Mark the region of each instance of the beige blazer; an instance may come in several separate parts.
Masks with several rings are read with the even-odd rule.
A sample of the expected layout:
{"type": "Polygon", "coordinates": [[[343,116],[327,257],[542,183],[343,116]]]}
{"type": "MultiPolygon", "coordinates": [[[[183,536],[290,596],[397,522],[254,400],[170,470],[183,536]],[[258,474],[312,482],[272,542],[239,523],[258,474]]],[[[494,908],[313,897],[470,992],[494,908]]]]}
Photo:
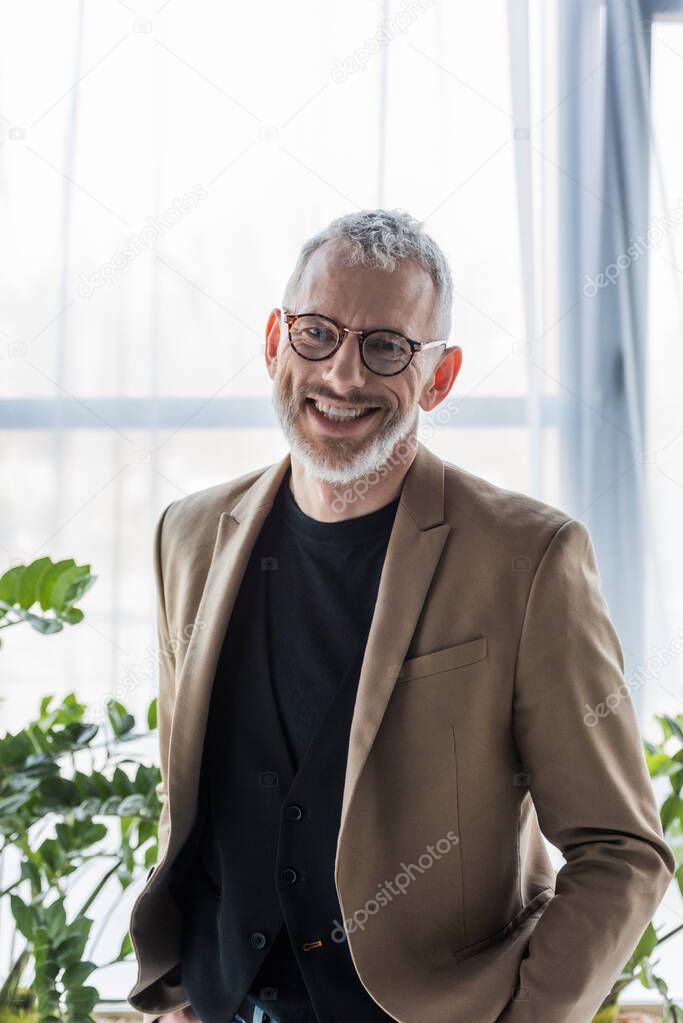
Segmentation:
{"type": "MultiPolygon", "coordinates": [[[[353,963],[369,995],[400,1023],[589,1023],[659,903],[675,868],[672,852],[664,841],[624,673],[623,655],[603,597],[592,542],[585,526],[557,508],[500,487],[438,458],[420,442],[404,481],[384,564],[352,718],[334,873],[341,914],[328,928],[345,926],[353,963]],[[567,860],[557,877],[546,852],[542,832],[567,860]]],[[[154,551],[160,656],[159,727],[162,779],[158,861],[133,907],[130,930],[140,969],[129,1002],[145,1013],[145,1023],[161,1013],[190,1003],[181,985],[164,978],[179,962],[180,920],[167,888],[169,868],[194,824],[205,722],[218,656],[249,555],[290,462],[289,454],[277,463],[174,501],[164,510],[156,529],[154,551]]]]}

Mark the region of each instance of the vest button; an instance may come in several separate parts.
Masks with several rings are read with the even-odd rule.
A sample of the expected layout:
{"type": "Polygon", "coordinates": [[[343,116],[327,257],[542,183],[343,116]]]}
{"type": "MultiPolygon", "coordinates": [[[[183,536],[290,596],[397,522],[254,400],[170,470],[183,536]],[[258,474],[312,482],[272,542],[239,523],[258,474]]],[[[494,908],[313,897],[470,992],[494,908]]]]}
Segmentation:
{"type": "Polygon", "coordinates": [[[288,884],[293,884],[297,879],[297,873],[294,869],[290,868],[283,869],[280,874],[280,877],[283,883],[288,884]]]}
{"type": "Polygon", "coordinates": [[[257,949],[261,949],[265,946],[266,942],[266,938],[264,934],[260,932],[254,932],[251,936],[250,940],[253,947],[257,949]]]}
{"type": "Polygon", "coordinates": [[[298,820],[302,817],[302,810],[300,806],[296,804],[289,804],[285,809],[284,814],[286,819],[291,821],[298,820]]]}

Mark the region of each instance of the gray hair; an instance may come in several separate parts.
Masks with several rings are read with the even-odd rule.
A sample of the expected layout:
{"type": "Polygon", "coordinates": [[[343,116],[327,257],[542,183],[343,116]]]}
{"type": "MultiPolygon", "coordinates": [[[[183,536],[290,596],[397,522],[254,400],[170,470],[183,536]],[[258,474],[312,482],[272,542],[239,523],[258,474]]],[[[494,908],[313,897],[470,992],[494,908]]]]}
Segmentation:
{"type": "Polygon", "coordinates": [[[341,216],[305,242],[299,254],[297,262],[285,288],[284,303],[291,304],[310,256],[327,241],[344,241],[349,249],[343,263],[348,266],[359,265],[394,272],[398,260],[412,259],[430,275],[436,287],[435,329],[437,338],[446,338],[450,335],[452,315],[453,281],[446,257],[438,245],[423,229],[424,224],[402,209],[375,209],[358,211],[341,216]]]}

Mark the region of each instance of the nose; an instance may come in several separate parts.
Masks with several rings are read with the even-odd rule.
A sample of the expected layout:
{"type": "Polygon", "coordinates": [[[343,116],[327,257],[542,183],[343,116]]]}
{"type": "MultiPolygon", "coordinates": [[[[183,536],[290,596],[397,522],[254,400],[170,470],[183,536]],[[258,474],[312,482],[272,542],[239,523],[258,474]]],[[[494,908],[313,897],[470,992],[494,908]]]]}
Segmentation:
{"type": "Polygon", "coordinates": [[[323,380],[339,393],[349,390],[362,388],[365,384],[367,371],[361,360],[357,334],[346,333],[340,346],[332,357],[323,362],[323,380]]]}

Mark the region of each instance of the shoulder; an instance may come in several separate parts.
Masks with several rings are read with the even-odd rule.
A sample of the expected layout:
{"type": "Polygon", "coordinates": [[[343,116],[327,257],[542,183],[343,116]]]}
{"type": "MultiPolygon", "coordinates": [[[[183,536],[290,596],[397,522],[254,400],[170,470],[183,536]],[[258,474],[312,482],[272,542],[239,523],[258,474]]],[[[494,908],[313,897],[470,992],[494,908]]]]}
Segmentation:
{"type": "Polygon", "coordinates": [[[229,512],[243,495],[270,466],[263,466],[231,480],[192,492],[171,502],[162,511],[158,520],[158,530],[163,526],[164,538],[200,536],[205,533],[214,539],[218,520],[222,512],[229,512]]]}
{"type": "Polygon", "coordinates": [[[518,550],[521,556],[528,550],[536,561],[556,536],[578,536],[584,544],[590,536],[585,526],[563,509],[519,491],[505,488],[451,463],[444,462],[445,517],[459,530],[471,534],[477,533],[482,540],[486,539],[495,546],[501,545],[510,550],[518,550]]]}

